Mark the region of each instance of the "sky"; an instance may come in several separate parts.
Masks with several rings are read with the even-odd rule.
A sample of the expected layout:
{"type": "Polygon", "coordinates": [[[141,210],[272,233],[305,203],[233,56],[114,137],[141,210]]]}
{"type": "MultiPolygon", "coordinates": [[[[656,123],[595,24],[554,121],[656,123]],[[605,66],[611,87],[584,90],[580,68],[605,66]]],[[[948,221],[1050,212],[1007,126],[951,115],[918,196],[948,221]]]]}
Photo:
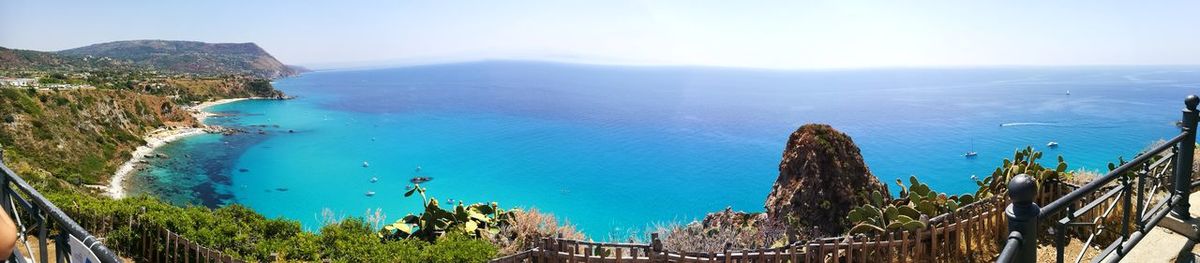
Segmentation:
{"type": "Polygon", "coordinates": [[[840,1],[641,1],[619,0],[591,1],[395,1],[230,1],[104,1],[0,0],[0,47],[52,51],[117,40],[154,39],[257,43],[284,63],[321,68],[413,64],[502,59],[542,60],[587,63],[653,65],[691,65],[790,69],[799,68],[918,67],[932,66],[1200,64],[1200,1],[1167,0],[1150,2],[1097,0],[1031,1],[1010,0],[840,1]]]}

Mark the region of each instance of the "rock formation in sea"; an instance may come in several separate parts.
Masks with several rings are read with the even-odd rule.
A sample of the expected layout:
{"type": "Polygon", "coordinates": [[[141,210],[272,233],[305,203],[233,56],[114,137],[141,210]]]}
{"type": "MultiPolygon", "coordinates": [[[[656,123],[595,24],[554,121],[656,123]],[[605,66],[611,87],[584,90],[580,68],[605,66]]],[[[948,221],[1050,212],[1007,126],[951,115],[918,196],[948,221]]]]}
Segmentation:
{"type": "Polygon", "coordinates": [[[830,236],[842,234],[850,225],[846,218],[849,210],[862,202],[859,197],[859,192],[879,190],[887,195],[887,187],[878,180],[869,170],[865,164],[858,148],[849,136],[823,124],[805,124],[790,135],[779,166],[779,174],[765,202],[765,209],[769,218],[788,224],[789,235],[795,237],[800,233],[830,236]]]}

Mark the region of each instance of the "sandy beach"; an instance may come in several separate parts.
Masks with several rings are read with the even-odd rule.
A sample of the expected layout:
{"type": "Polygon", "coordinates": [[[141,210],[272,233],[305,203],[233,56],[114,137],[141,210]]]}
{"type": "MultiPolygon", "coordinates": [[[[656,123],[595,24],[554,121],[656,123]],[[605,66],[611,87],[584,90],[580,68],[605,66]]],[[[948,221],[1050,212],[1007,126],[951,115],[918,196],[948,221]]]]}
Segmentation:
{"type": "Polygon", "coordinates": [[[205,111],[209,107],[238,101],[259,98],[233,98],[204,102],[198,105],[186,108],[193,116],[202,127],[198,128],[188,127],[178,127],[160,128],[149,133],[143,138],[147,144],[136,148],[132,153],[133,157],[129,160],[120,166],[112,177],[106,191],[110,197],[118,199],[126,196],[126,190],[124,184],[125,179],[137,169],[145,159],[147,155],[152,153],[155,149],[173,141],[181,139],[189,136],[206,133],[211,128],[203,124],[207,117],[212,116],[212,113],[205,111]]]}

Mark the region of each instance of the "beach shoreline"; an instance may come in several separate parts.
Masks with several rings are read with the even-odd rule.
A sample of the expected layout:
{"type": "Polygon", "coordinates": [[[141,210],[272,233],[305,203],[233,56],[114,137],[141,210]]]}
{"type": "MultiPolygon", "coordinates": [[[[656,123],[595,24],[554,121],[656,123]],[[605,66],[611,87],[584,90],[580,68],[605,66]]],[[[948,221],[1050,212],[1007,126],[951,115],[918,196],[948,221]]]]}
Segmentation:
{"type": "Polygon", "coordinates": [[[269,99],[261,97],[249,97],[247,98],[234,98],[209,101],[185,108],[197,121],[200,127],[163,127],[147,133],[143,138],[146,144],[138,147],[132,152],[132,157],[120,166],[111,178],[105,190],[106,194],[115,199],[124,198],[128,194],[123,181],[145,163],[145,159],[156,149],[171,142],[190,136],[218,131],[214,127],[204,124],[205,119],[216,114],[204,110],[210,107],[239,101],[255,99],[269,99]]]}

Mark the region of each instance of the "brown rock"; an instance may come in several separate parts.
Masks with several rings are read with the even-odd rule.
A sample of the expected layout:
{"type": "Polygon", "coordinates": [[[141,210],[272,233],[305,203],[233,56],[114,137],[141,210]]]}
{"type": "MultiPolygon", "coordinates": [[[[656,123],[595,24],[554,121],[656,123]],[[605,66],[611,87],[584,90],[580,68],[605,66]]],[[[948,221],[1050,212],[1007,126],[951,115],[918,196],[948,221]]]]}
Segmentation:
{"type": "Polygon", "coordinates": [[[848,136],[825,124],[806,124],[790,135],[779,166],[780,173],[765,203],[765,207],[768,217],[786,223],[792,236],[802,232],[819,235],[830,236],[842,234],[850,225],[846,218],[848,211],[862,202],[858,196],[859,192],[879,190],[887,195],[887,189],[869,170],[865,164],[858,148],[848,136]]]}
{"type": "Polygon", "coordinates": [[[733,211],[731,207],[727,207],[726,209],[721,211],[707,214],[701,223],[705,229],[710,228],[732,227],[737,228],[757,225],[758,222],[765,220],[765,214],[761,213],[748,213],[740,211],[733,211]]]}

